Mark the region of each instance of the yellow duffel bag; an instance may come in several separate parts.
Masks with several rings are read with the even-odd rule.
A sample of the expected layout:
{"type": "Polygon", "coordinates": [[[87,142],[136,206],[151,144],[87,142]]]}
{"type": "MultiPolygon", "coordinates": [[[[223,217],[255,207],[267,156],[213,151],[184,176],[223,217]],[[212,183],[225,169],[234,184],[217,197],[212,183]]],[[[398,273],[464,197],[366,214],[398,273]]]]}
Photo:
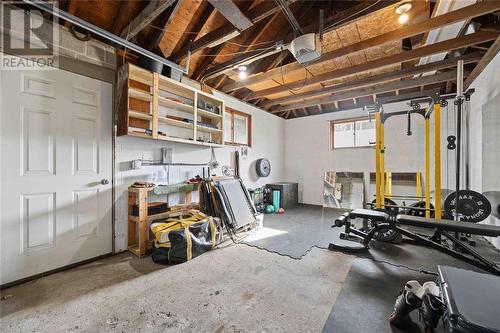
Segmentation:
{"type": "Polygon", "coordinates": [[[216,239],[217,228],[216,221],[213,217],[208,216],[197,210],[191,210],[185,215],[174,218],[170,218],[163,222],[159,223],[152,223],[150,227],[155,239],[152,256],[153,261],[160,264],[166,264],[181,263],[190,260],[195,257],[214,248],[217,244],[216,239]]]}

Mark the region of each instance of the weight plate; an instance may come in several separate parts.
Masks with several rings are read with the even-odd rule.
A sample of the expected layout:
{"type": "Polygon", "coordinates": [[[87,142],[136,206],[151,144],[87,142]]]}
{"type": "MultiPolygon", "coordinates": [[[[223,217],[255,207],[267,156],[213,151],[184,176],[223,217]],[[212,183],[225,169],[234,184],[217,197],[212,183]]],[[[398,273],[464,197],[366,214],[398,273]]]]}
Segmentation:
{"type": "MultiPolygon", "coordinates": [[[[386,228],[382,228],[374,234],[374,239],[379,241],[396,243],[401,242],[402,238],[400,234],[392,229],[386,228]]],[[[377,222],[373,221],[370,219],[363,219],[363,227],[365,232],[369,232],[371,229],[377,225],[377,222]]],[[[383,211],[387,213],[392,217],[394,217],[398,214],[399,210],[397,207],[388,207],[385,209],[379,209],[375,208],[372,210],[383,211]]],[[[390,199],[386,198],[384,201],[386,205],[396,205],[396,203],[390,199]]],[[[373,199],[372,204],[373,204],[377,201],[373,199]]]]}
{"type": "MultiPolygon", "coordinates": [[[[459,190],[459,212],[461,221],[476,223],[484,220],[490,215],[492,207],[490,203],[486,197],[480,193],[469,190],[459,190]]],[[[449,219],[453,219],[455,215],[456,201],[456,196],[455,192],[453,192],[447,196],[444,204],[444,208],[446,215],[449,219]]]]}
{"type": "Polygon", "coordinates": [[[268,177],[271,171],[271,166],[269,160],[265,158],[261,158],[256,161],[256,172],[259,177],[268,177]]]}
{"type": "MultiPolygon", "coordinates": [[[[412,208],[408,208],[408,211],[405,213],[408,215],[421,217],[425,217],[425,213],[426,211],[422,209],[414,209],[417,208],[425,208],[425,201],[419,201],[417,202],[412,204],[408,207],[414,207],[412,208]]],[[[431,211],[430,213],[430,217],[433,218],[434,218],[434,211],[431,211]]],[[[434,207],[431,203],[430,205],[430,209],[434,209],[434,207]]]]}

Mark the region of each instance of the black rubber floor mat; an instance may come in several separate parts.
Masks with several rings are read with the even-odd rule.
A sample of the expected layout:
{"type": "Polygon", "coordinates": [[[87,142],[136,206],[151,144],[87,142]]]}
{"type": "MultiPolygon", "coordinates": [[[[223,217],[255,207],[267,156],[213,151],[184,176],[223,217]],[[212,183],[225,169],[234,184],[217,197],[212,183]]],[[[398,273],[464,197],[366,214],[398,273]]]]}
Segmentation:
{"type": "MultiPolygon", "coordinates": [[[[349,272],[340,294],[325,324],[323,332],[362,332],[366,331],[375,332],[423,332],[423,326],[413,325],[400,329],[389,325],[388,318],[393,309],[395,299],[406,282],[410,280],[416,280],[422,283],[436,280],[433,275],[420,273],[419,269],[437,274],[437,265],[444,265],[465,268],[481,272],[483,271],[459,260],[430,248],[409,244],[396,245],[377,242],[372,242],[369,252],[358,256],[354,261],[349,272]]],[[[493,261],[500,261],[500,256],[496,249],[482,238],[477,238],[476,251],[493,261]]],[[[410,316],[413,322],[419,323],[418,310],[410,316]]],[[[442,323],[435,332],[443,332],[442,323]]]]}
{"type": "MultiPolygon", "coordinates": [[[[414,312],[411,317],[413,324],[403,329],[389,326],[388,318],[393,309],[394,302],[404,284],[410,280],[417,280],[421,283],[435,279],[433,275],[420,273],[419,269],[430,272],[437,272],[437,264],[465,268],[480,271],[479,269],[433,249],[406,243],[396,245],[373,241],[368,252],[357,254],[340,294],[324,326],[324,332],[423,332],[423,327],[419,323],[418,312],[414,312]]],[[[344,228],[331,228],[334,219],[342,214],[341,210],[304,205],[289,210],[282,215],[271,214],[264,217],[264,227],[280,231],[276,235],[248,242],[248,244],[295,258],[301,258],[314,246],[326,249],[333,240],[339,241],[338,236],[344,228]]],[[[477,243],[475,250],[492,261],[500,261],[500,253],[482,237],[474,237],[477,243]]],[[[414,227],[412,231],[425,233],[429,230],[414,227]]],[[[442,323],[436,332],[442,332],[442,323]]]]}
{"type": "MultiPolygon", "coordinates": [[[[395,327],[390,325],[388,319],[393,309],[394,302],[405,282],[409,280],[416,280],[422,282],[434,280],[434,276],[422,274],[366,259],[360,258],[354,260],[346,280],[334,306],[323,328],[323,333],[338,332],[346,333],[355,332],[375,332],[379,333],[386,332],[423,332],[423,326],[419,321],[418,309],[414,311],[404,327],[395,327]]],[[[436,332],[443,332],[441,321],[436,332]]]]}
{"type": "Polygon", "coordinates": [[[243,240],[244,243],[294,258],[301,258],[314,246],[326,249],[331,241],[333,236],[340,233],[341,229],[332,227],[334,219],[344,213],[340,210],[308,205],[301,205],[294,208],[289,209],[283,214],[267,214],[264,218],[264,227],[267,229],[273,229],[267,232],[270,236],[255,239],[249,236],[249,240],[243,240]]]}

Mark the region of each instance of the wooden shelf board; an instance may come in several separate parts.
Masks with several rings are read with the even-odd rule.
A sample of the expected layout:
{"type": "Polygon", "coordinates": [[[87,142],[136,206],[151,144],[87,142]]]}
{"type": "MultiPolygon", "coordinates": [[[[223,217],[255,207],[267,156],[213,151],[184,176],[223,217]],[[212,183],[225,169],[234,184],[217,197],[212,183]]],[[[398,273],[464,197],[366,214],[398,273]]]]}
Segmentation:
{"type": "Polygon", "coordinates": [[[133,136],[144,138],[148,138],[151,139],[153,138],[152,135],[144,133],[129,132],[128,135],[133,136]]]}
{"type": "Polygon", "coordinates": [[[158,135],[158,139],[166,141],[179,142],[181,143],[196,144],[196,142],[192,140],[182,138],[172,137],[168,136],[158,135]]]}
{"type": "Polygon", "coordinates": [[[146,120],[150,120],[152,117],[152,115],[147,113],[137,111],[129,109],[128,113],[129,117],[141,119],[146,120]]]}
{"type": "Polygon", "coordinates": [[[167,117],[162,117],[158,116],[158,121],[160,122],[168,125],[182,127],[188,129],[193,129],[194,127],[194,125],[192,123],[188,123],[183,121],[178,120],[169,118],[167,117]]]}
{"type": "Polygon", "coordinates": [[[151,94],[141,90],[133,88],[130,88],[128,89],[129,93],[129,97],[131,98],[138,99],[143,101],[150,102],[152,98],[151,94]]]}
{"type": "Polygon", "coordinates": [[[210,94],[203,91],[197,91],[198,97],[199,99],[208,100],[214,104],[218,105],[218,106],[222,105],[222,102],[214,96],[210,94]]]}
{"type": "MultiPolygon", "coordinates": [[[[169,211],[161,213],[156,214],[148,215],[147,220],[148,222],[156,220],[169,218],[173,217],[177,217],[183,215],[187,213],[187,210],[178,210],[174,211],[169,211]]],[[[139,216],[129,215],[129,221],[139,223],[139,216]]]]}
{"type": "Polygon", "coordinates": [[[197,142],[196,144],[203,146],[213,147],[216,148],[220,148],[224,146],[221,144],[216,143],[202,142],[197,142]]]}
{"type": "Polygon", "coordinates": [[[165,136],[158,136],[158,139],[166,141],[169,141],[183,143],[194,145],[205,146],[214,147],[219,148],[224,146],[221,144],[214,143],[202,142],[186,139],[173,137],[165,136]]]}
{"type": "Polygon", "coordinates": [[[221,133],[222,131],[223,130],[207,127],[206,127],[198,125],[197,128],[197,130],[202,132],[209,133],[221,133]]]}
{"type": "Polygon", "coordinates": [[[194,95],[197,90],[194,88],[181,82],[175,81],[169,78],[162,75],[159,75],[159,89],[162,90],[172,92],[173,89],[175,94],[179,94],[184,97],[190,98],[194,98],[194,95]]]}
{"type": "Polygon", "coordinates": [[[141,190],[151,191],[155,188],[153,187],[134,187],[130,186],[129,188],[129,192],[134,192],[132,193],[136,194],[141,190]]]}
{"type": "Polygon", "coordinates": [[[134,65],[130,63],[128,63],[129,69],[129,78],[135,81],[137,81],[148,85],[152,85],[153,81],[153,74],[150,72],[140,67],[134,65]]]}
{"type": "Polygon", "coordinates": [[[158,104],[165,107],[183,112],[194,113],[194,109],[193,106],[179,102],[171,100],[167,98],[160,96],[158,96],[158,104]]]}
{"type": "Polygon", "coordinates": [[[208,111],[206,111],[202,109],[198,108],[197,111],[197,115],[200,116],[201,116],[214,119],[221,119],[222,117],[222,115],[213,113],[208,111]]]}

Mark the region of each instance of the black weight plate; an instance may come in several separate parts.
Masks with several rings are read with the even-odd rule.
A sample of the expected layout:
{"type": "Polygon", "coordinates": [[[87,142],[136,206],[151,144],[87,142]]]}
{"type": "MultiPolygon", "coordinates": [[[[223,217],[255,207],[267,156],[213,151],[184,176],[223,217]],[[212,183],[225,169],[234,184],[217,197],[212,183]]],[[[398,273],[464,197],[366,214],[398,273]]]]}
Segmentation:
{"type": "MultiPolygon", "coordinates": [[[[395,231],[387,228],[383,228],[374,234],[374,239],[379,241],[396,243],[401,242],[402,239],[400,234],[395,231]]],[[[370,219],[363,219],[363,227],[365,232],[369,232],[373,227],[377,225],[377,222],[373,221],[370,219]]],[[[399,210],[397,207],[388,207],[384,209],[379,209],[375,208],[372,210],[382,211],[387,212],[391,217],[395,217],[398,214],[399,210]]],[[[390,199],[386,198],[384,201],[386,205],[396,205],[396,203],[390,199]]],[[[371,202],[373,204],[377,201],[375,200],[371,202]]]]}
{"type": "MultiPolygon", "coordinates": [[[[405,213],[408,215],[421,217],[425,217],[425,210],[408,208],[410,209],[405,213]]],[[[425,208],[425,201],[419,201],[417,202],[412,204],[408,207],[419,208],[425,208]]],[[[430,217],[433,218],[434,218],[434,211],[431,211],[430,213],[430,217]]],[[[430,205],[430,209],[434,209],[434,207],[431,203],[430,205]]]]}
{"type": "Polygon", "coordinates": [[[271,171],[271,166],[269,160],[265,158],[261,158],[256,161],[256,172],[259,177],[268,177],[271,171]]]}
{"type": "MultiPolygon", "coordinates": [[[[459,190],[459,214],[461,215],[460,220],[462,221],[476,223],[484,220],[490,215],[492,207],[490,203],[486,197],[480,193],[469,190],[459,190]]],[[[452,219],[455,215],[456,197],[455,192],[448,195],[444,203],[444,209],[447,217],[452,219]]]]}

